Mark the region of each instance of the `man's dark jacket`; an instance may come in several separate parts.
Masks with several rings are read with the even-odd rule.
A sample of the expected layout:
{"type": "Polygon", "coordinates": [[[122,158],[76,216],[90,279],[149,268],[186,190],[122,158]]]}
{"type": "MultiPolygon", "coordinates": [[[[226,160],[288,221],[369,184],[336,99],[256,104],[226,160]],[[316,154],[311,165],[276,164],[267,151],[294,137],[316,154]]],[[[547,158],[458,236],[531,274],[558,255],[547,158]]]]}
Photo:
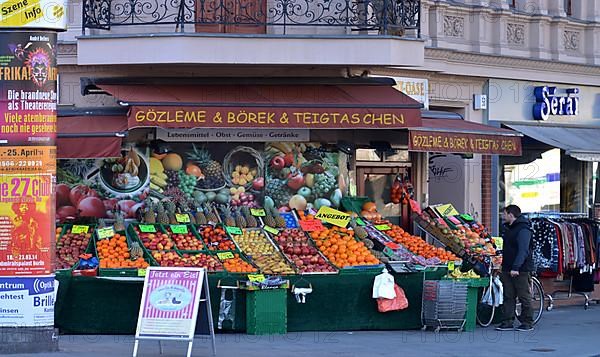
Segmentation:
{"type": "Polygon", "coordinates": [[[530,245],[532,237],[532,233],[529,220],[521,215],[510,225],[506,224],[504,233],[502,270],[507,272],[511,271],[528,272],[534,271],[534,267],[530,249],[530,245]]]}

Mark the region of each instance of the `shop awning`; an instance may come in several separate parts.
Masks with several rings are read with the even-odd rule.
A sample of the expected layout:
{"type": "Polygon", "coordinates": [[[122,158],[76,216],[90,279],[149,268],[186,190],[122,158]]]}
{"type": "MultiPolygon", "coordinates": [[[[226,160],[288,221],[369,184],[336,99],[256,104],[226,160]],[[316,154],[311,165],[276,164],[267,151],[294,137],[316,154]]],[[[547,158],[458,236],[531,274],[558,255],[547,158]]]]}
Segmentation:
{"type": "Polygon", "coordinates": [[[95,115],[91,116],[58,116],[57,158],[61,159],[74,158],[88,158],[117,157],[121,155],[122,138],[126,136],[127,128],[127,119],[123,116],[110,116],[95,115]]]}
{"type": "Polygon", "coordinates": [[[436,119],[422,118],[422,126],[409,128],[409,150],[413,151],[432,152],[468,153],[491,154],[517,156],[521,155],[521,134],[512,130],[504,129],[458,119],[436,119]]]}
{"type": "Polygon", "coordinates": [[[558,148],[565,150],[567,154],[577,159],[584,161],[600,161],[600,128],[592,128],[553,126],[553,127],[537,125],[504,124],[508,127],[536,140],[552,146],[558,148]]]}
{"type": "Polygon", "coordinates": [[[122,105],[129,106],[128,127],[197,128],[276,128],[301,129],[395,129],[421,125],[420,108],[421,104],[387,84],[321,84],[287,83],[285,84],[201,84],[94,84],[97,88],[117,98],[122,105]]]}

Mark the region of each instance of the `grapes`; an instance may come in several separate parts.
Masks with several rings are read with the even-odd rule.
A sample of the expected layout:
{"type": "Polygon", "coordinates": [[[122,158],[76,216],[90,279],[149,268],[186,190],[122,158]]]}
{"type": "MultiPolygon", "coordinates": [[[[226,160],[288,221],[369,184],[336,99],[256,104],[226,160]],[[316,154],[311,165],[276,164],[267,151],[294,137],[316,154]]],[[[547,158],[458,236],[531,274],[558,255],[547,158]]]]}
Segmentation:
{"type": "Polygon", "coordinates": [[[197,178],[196,177],[192,175],[188,175],[184,172],[179,170],[178,175],[178,188],[189,198],[191,198],[195,187],[197,182],[197,178]]]}

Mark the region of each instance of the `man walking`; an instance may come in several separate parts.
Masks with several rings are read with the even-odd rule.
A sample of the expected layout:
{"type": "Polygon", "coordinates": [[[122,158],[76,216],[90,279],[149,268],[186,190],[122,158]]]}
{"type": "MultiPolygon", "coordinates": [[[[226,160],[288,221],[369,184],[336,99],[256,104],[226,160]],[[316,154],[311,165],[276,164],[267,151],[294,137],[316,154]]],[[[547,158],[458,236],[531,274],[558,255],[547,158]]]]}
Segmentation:
{"type": "Polygon", "coordinates": [[[503,312],[503,321],[496,329],[502,331],[514,330],[514,325],[516,302],[517,297],[521,304],[521,315],[520,317],[521,325],[516,328],[520,331],[529,331],[533,330],[533,319],[532,300],[530,288],[531,284],[531,273],[534,269],[530,249],[530,243],[532,235],[529,220],[525,217],[521,215],[521,211],[519,207],[515,205],[510,205],[505,207],[503,214],[503,218],[505,225],[501,279],[503,286],[504,295],[503,312]]]}

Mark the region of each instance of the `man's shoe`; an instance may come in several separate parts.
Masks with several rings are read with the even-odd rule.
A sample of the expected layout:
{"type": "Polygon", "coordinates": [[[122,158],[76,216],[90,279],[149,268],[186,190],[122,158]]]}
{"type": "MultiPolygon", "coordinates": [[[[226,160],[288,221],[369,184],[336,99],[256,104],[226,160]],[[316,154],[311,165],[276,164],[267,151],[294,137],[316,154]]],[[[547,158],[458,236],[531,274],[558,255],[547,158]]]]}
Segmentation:
{"type": "Polygon", "coordinates": [[[519,325],[517,328],[518,331],[523,331],[525,332],[529,331],[533,331],[534,330],[533,326],[524,324],[519,325]]]}
{"type": "Polygon", "coordinates": [[[507,323],[503,323],[496,327],[497,332],[498,331],[510,331],[514,330],[514,326],[511,324],[507,323]]]}

